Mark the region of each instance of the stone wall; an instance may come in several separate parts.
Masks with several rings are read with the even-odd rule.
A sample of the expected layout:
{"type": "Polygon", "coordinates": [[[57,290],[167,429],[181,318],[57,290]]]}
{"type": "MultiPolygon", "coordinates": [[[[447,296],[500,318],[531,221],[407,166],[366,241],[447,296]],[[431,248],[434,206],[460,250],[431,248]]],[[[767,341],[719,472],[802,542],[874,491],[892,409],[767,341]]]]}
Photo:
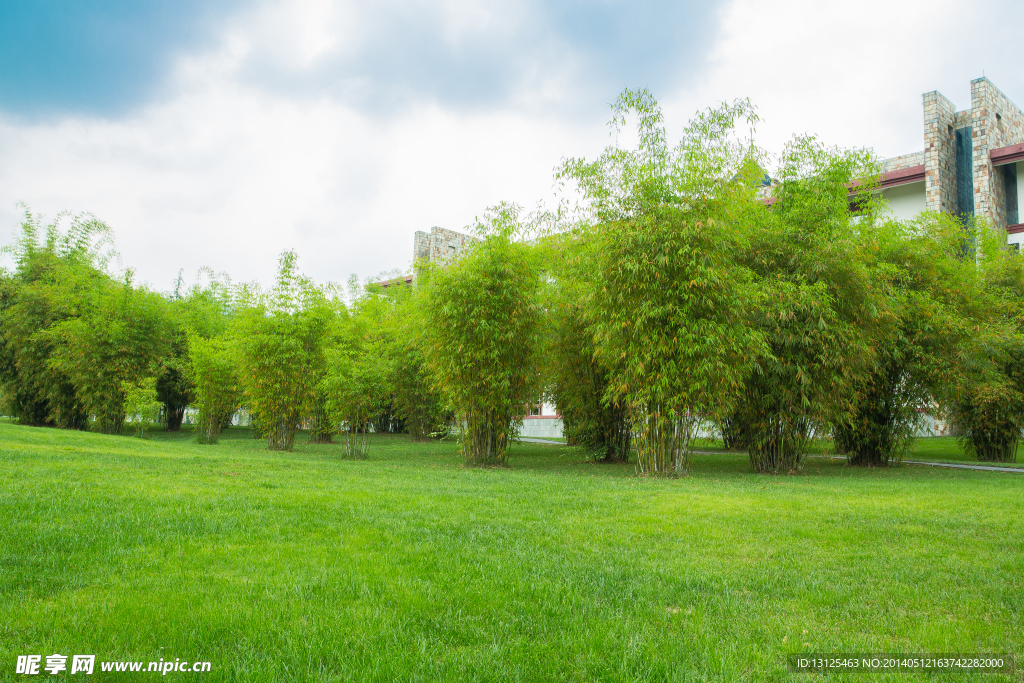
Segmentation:
{"type": "Polygon", "coordinates": [[[936,91],[923,94],[924,124],[924,161],[926,177],[926,210],[954,213],[956,209],[956,173],[954,131],[956,127],[956,111],[952,102],[936,91]]]}
{"type": "Polygon", "coordinates": [[[424,259],[430,263],[442,263],[456,256],[462,252],[470,245],[479,241],[476,237],[434,226],[429,233],[417,230],[414,237],[414,261],[424,259]]]}
{"type": "Polygon", "coordinates": [[[431,230],[430,243],[430,262],[435,263],[442,263],[456,256],[462,252],[470,245],[479,241],[477,238],[461,233],[434,226],[431,230]]]}
{"type": "Polygon", "coordinates": [[[414,235],[414,262],[423,259],[429,260],[430,252],[430,233],[422,231],[416,231],[414,235]]]}
{"type": "MultiPolygon", "coordinates": [[[[956,113],[954,105],[937,91],[923,94],[924,116],[924,161],[926,176],[926,208],[954,214],[958,212],[957,194],[956,131],[971,127],[970,177],[973,183],[973,215],[990,219],[999,227],[1007,225],[1005,185],[1002,172],[992,166],[990,155],[992,150],[1024,142],[1024,113],[985,77],[971,81],[971,109],[956,113]]],[[[885,171],[898,170],[910,155],[886,161],[885,171]]],[[[965,206],[969,210],[971,196],[965,206]]]]}
{"type": "Polygon", "coordinates": [[[1002,172],[991,164],[990,154],[992,150],[1024,142],[1024,113],[986,78],[971,81],[972,106],[970,110],[973,141],[973,167],[976,216],[990,218],[999,228],[1007,225],[1005,188],[1002,172]]]}
{"type": "Polygon", "coordinates": [[[924,158],[924,152],[916,152],[896,157],[886,159],[882,161],[882,172],[887,173],[922,165],[925,163],[924,158]]]}

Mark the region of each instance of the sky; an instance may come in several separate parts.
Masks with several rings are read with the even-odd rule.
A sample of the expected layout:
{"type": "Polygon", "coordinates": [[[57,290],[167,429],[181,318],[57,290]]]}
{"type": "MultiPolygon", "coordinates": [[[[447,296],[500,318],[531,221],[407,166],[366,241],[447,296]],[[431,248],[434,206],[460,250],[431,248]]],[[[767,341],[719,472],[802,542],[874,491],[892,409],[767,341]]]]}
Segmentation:
{"type": "Polygon", "coordinates": [[[670,135],[678,134],[697,110],[747,97],[759,108],[758,144],[776,154],[793,134],[813,134],[829,145],[871,148],[883,158],[923,149],[922,93],[938,89],[961,110],[970,105],[970,80],[984,76],[1024,107],[1024,74],[1017,47],[1024,6],[1018,1],[872,0],[844,4],[795,0],[706,2],[529,0],[384,0],[355,2],[316,0],[90,0],[4,0],[0,5],[0,243],[11,240],[26,207],[50,220],[63,211],[92,213],[112,227],[123,264],[156,289],[169,290],[180,269],[192,281],[201,266],[228,273],[234,280],[272,283],[279,253],[294,248],[303,271],[319,281],[345,282],[352,273],[364,278],[412,265],[413,232],[437,226],[460,231],[501,200],[530,207],[553,198],[553,169],[565,157],[595,157],[609,142],[609,105],[624,88],[648,87],[663,106],[670,135]]]}

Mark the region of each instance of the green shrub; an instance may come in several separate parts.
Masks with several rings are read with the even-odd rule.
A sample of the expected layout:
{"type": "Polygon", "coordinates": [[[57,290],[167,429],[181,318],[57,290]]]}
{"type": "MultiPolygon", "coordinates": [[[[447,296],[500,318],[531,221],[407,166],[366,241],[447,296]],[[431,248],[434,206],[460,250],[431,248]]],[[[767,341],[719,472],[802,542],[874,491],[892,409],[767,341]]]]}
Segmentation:
{"type": "Polygon", "coordinates": [[[513,239],[521,235],[517,208],[504,206],[490,215],[486,225],[477,226],[483,239],[455,262],[448,262],[427,275],[425,302],[427,357],[439,388],[455,414],[456,423],[462,430],[462,452],[468,465],[490,465],[506,463],[508,443],[517,433],[527,404],[534,403],[539,392],[536,362],[540,341],[539,270],[533,246],[513,239]]]}
{"type": "Polygon", "coordinates": [[[195,429],[195,438],[198,443],[216,444],[225,423],[229,421],[238,408],[240,400],[239,384],[234,359],[234,349],[226,338],[205,339],[192,332],[188,340],[191,369],[190,375],[195,397],[193,405],[196,410],[195,429]]]}

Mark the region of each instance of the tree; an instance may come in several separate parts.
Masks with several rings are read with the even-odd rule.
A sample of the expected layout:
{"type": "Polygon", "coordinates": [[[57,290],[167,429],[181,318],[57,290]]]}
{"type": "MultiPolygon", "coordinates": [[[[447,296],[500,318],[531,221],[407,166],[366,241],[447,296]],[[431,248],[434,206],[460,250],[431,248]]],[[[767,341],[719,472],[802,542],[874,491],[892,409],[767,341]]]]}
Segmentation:
{"type": "Polygon", "coordinates": [[[97,429],[104,433],[119,434],[125,418],[126,387],[140,385],[146,378],[155,376],[161,362],[169,353],[170,320],[163,298],[147,289],[133,287],[131,271],[127,271],[122,282],[101,282],[88,294],[87,315],[62,321],[41,334],[54,345],[48,365],[68,378],[84,408],[95,417],[97,429]]]}
{"type": "Polygon", "coordinates": [[[229,340],[223,337],[203,338],[193,331],[188,338],[191,383],[195,396],[194,405],[197,411],[195,431],[197,443],[216,444],[224,424],[229,421],[238,408],[240,396],[238,377],[234,361],[234,351],[229,340]]]}
{"type": "Polygon", "coordinates": [[[637,150],[609,147],[596,161],[568,160],[558,176],[579,186],[587,207],[579,229],[595,260],[588,282],[595,356],[610,375],[604,398],[607,406],[625,406],[634,428],[639,471],[650,475],[684,474],[689,467],[690,439],[700,421],[729,413],[754,360],[764,347],[759,331],[746,324],[745,314],[756,298],[752,272],[737,261],[737,254],[745,250],[744,234],[731,225],[759,211],[758,195],[763,177],[760,151],[736,134],[738,121],[752,126],[757,119],[748,102],[739,102],[702,113],[691,122],[677,146],[669,148],[660,108],[647,90],[625,91],[614,104],[612,125],[619,129],[632,114],[639,118],[637,150]]]}
{"type": "Polygon", "coordinates": [[[874,280],[886,303],[878,309],[878,323],[870,328],[872,353],[867,373],[860,377],[849,414],[835,423],[834,432],[837,449],[847,454],[851,465],[882,466],[901,461],[911,446],[924,414],[935,411],[935,398],[949,396],[952,388],[963,385],[965,369],[963,361],[979,325],[988,324],[977,319],[974,313],[982,295],[973,261],[963,259],[964,228],[957,218],[934,212],[923,214],[913,221],[884,220],[872,226],[863,221],[857,225],[862,238],[874,241],[874,280]]]}
{"type": "Polygon", "coordinates": [[[163,420],[166,424],[167,430],[173,432],[180,431],[186,409],[193,400],[193,387],[189,378],[188,367],[184,364],[188,362],[187,351],[178,338],[172,338],[170,346],[171,351],[163,366],[157,379],[156,386],[157,398],[163,410],[163,420]]]}
{"type": "Polygon", "coordinates": [[[436,389],[428,368],[422,338],[418,336],[407,336],[398,333],[388,336],[386,352],[390,360],[390,372],[388,381],[394,392],[393,399],[395,415],[399,417],[413,441],[427,441],[433,435],[447,432],[447,418],[443,399],[436,389]]]}
{"type": "Polygon", "coordinates": [[[377,423],[390,392],[383,334],[385,328],[384,319],[391,302],[372,286],[360,286],[354,275],[348,284],[352,300],[349,315],[337,319],[333,326],[326,349],[326,366],[319,394],[323,397],[324,415],[334,430],[340,430],[348,455],[354,458],[367,458],[372,433],[382,431],[377,423]]]}
{"type": "Polygon", "coordinates": [[[730,409],[760,343],[755,331],[744,325],[744,315],[752,294],[750,273],[732,262],[729,254],[735,247],[728,234],[711,217],[703,221],[682,211],[667,208],[658,215],[648,215],[603,226],[597,240],[603,256],[597,279],[601,294],[596,299],[596,353],[613,372],[607,391],[609,400],[627,405],[636,435],[638,469],[643,473],[658,475],[686,473],[689,466],[689,442],[700,421],[730,409]]]}
{"type": "Polygon", "coordinates": [[[122,388],[125,396],[124,402],[126,415],[134,426],[137,438],[143,438],[145,434],[145,428],[157,420],[159,408],[161,404],[157,397],[156,382],[156,377],[147,377],[135,383],[125,383],[122,388]]]}
{"type": "Polygon", "coordinates": [[[875,169],[868,153],[826,149],[812,138],[795,138],[784,152],[771,189],[771,204],[743,220],[733,221],[732,228],[749,235],[749,247],[738,253],[740,262],[756,274],[758,295],[757,304],[750,307],[747,325],[767,342],[767,352],[760,355],[743,387],[738,415],[754,472],[792,473],[799,469],[811,437],[849,416],[856,401],[856,389],[864,385],[872,357],[871,330],[879,325],[886,300],[876,289],[870,241],[862,238],[864,231],[854,226],[870,225],[879,209],[875,194],[870,191],[875,169]],[[850,185],[859,180],[864,191],[850,199],[850,185]]]}
{"type": "Polygon", "coordinates": [[[1014,462],[1024,421],[1024,298],[1024,258],[1006,248],[1004,231],[997,231],[981,221],[967,224],[964,260],[977,275],[978,287],[973,293],[969,318],[971,328],[957,352],[967,367],[947,394],[945,410],[965,451],[981,461],[1014,462]]]}
{"type": "Polygon", "coordinates": [[[323,385],[326,398],[326,411],[333,423],[339,425],[348,455],[354,458],[365,458],[368,453],[374,418],[379,412],[387,391],[387,378],[386,361],[382,353],[382,343],[371,320],[356,313],[335,336],[336,342],[328,349],[327,369],[323,385]]]}
{"type": "Polygon", "coordinates": [[[539,272],[531,245],[515,240],[523,237],[518,208],[502,204],[475,227],[482,240],[460,258],[423,275],[427,289],[425,295],[426,349],[431,371],[462,430],[462,452],[468,465],[498,465],[506,463],[509,440],[516,436],[526,405],[535,402],[537,394],[536,351],[539,344],[539,272]]]}
{"type": "MultiPolygon", "coordinates": [[[[594,340],[595,324],[581,293],[575,274],[552,279],[547,288],[545,300],[547,324],[543,374],[548,383],[548,392],[562,417],[564,434],[568,444],[581,446],[593,452],[596,459],[613,462],[626,462],[629,458],[633,430],[626,405],[608,397],[611,375],[599,358],[594,340]]],[[[562,264],[583,262],[581,258],[572,259],[572,242],[558,250],[562,264]]]]}
{"type": "Polygon", "coordinates": [[[229,277],[225,273],[215,274],[210,268],[200,268],[198,282],[186,290],[181,271],[168,298],[173,327],[170,342],[171,353],[163,364],[157,379],[157,392],[163,407],[168,431],[179,431],[186,407],[195,399],[192,377],[193,367],[188,355],[190,331],[206,340],[226,333],[233,310],[233,288],[229,277]]]}
{"type": "Polygon", "coordinates": [[[126,387],[140,387],[166,354],[166,312],[159,297],[144,288],[134,288],[130,270],[117,283],[106,270],[113,255],[109,228],[88,214],[69,218],[67,230],[61,228],[65,215],[44,227],[39,219],[27,211],[19,239],[6,251],[14,256],[17,264],[13,282],[7,278],[3,315],[6,377],[15,414],[33,424],[54,424],[65,427],[85,428],[89,414],[95,415],[98,430],[119,433],[125,414],[126,387]]]}
{"type": "Polygon", "coordinates": [[[448,420],[443,399],[429,370],[425,348],[422,288],[403,285],[373,292],[381,303],[379,327],[380,339],[379,351],[386,360],[387,379],[386,384],[390,394],[391,419],[407,431],[414,441],[425,441],[435,434],[446,432],[448,420]]]}
{"type": "Polygon", "coordinates": [[[292,450],[296,432],[302,419],[311,415],[318,407],[319,390],[325,374],[325,338],[343,308],[327,288],[318,287],[297,272],[297,256],[289,250],[280,257],[277,283],[271,292],[263,293],[253,289],[242,291],[239,301],[239,312],[232,329],[240,380],[251,410],[271,450],[292,450]]]}
{"type": "Polygon", "coordinates": [[[45,226],[41,218],[26,209],[19,237],[2,251],[14,258],[15,270],[0,277],[0,376],[11,414],[25,424],[83,429],[88,425],[88,414],[69,378],[51,363],[55,341],[47,332],[56,325],[88,313],[92,291],[102,286],[109,278],[105,268],[117,256],[113,250],[110,228],[90,215],[69,216],[62,214],[45,226]]]}

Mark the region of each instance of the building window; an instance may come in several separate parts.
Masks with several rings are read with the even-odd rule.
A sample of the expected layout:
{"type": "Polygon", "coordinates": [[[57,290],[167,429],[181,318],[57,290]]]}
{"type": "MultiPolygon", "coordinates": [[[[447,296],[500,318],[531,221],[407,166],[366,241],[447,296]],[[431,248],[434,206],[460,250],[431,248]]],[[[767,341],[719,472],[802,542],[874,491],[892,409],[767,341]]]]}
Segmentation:
{"type": "Polygon", "coordinates": [[[955,152],[957,195],[957,214],[965,219],[974,216],[974,201],[972,143],[972,126],[967,126],[955,131],[955,152]]]}
{"type": "Polygon", "coordinates": [[[1019,216],[1018,191],[1017,180],[1017,170],[1015,162],[1003,166],[1004,187],[1006,216],[1008,225],[1014,225],[1020,223],[1019,216]]]}

